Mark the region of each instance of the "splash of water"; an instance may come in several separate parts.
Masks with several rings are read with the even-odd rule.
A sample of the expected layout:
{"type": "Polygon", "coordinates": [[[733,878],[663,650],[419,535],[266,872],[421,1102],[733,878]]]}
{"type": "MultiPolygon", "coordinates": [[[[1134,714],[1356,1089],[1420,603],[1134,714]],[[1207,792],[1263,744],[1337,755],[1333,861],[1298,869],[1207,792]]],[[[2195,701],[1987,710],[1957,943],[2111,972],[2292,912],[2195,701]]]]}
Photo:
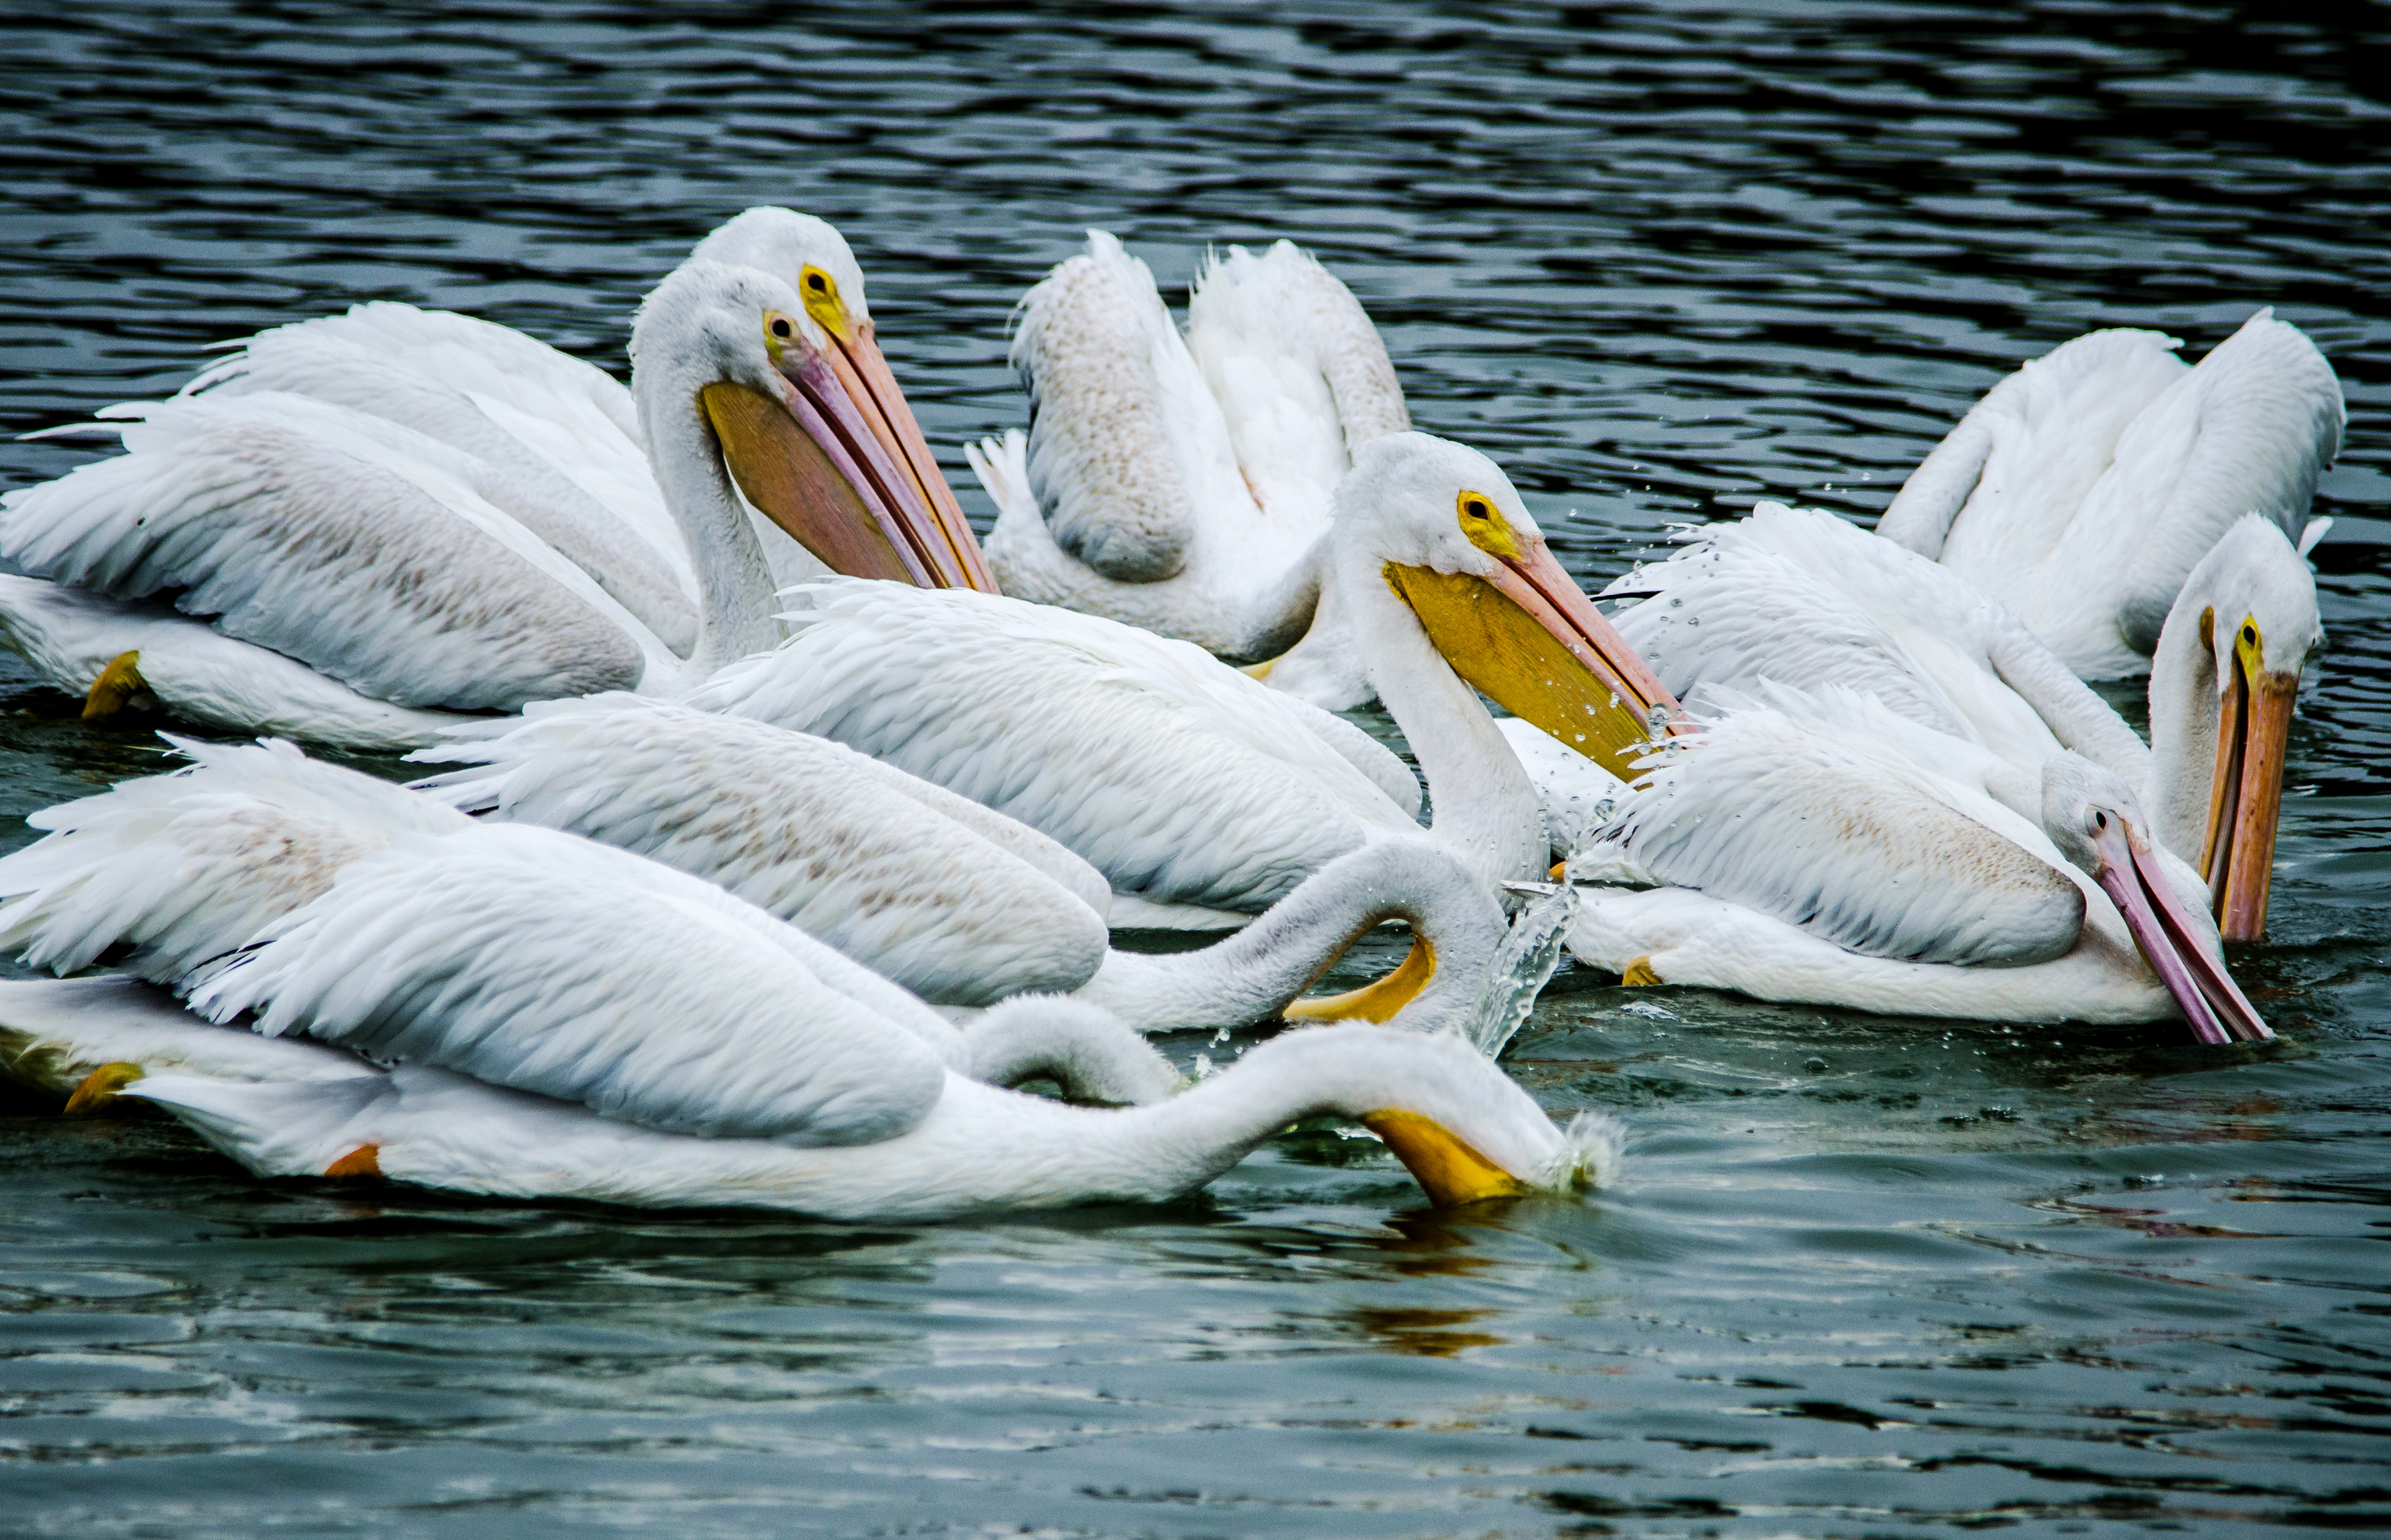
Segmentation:
{"type": "Polygon", "coordinates": [[[1575,917],[1575,891],[1565,884],[1531,899],[1514,920],[1489,969],[1476,1005],[1466,1021],[1454,1029],[1491,1059],[1497,1058],[1528,1018],[1537,997],[1558,965],[1566,938],[1575,917]]]}

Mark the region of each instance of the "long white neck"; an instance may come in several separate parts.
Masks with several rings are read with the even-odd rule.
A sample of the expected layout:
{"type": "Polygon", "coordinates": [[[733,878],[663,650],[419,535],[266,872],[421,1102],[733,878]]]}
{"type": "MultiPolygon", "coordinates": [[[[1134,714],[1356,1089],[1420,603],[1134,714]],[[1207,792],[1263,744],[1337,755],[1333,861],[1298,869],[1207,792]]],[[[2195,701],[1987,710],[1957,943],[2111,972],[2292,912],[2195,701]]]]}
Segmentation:
{"type": "Polygon", "coordinates": [[[663,681],[675,695],[702,682],[725,665],[775,646],[779,639],[771,617],[773,584],[761,547],[730,481],[718,444],[697,402],[696,386],[681,371],[666,369],[659,381],[643,372],[635,380],[651,462],[666,503],[687,544],[699,589],[699,630],[696,644],[678,680],[663,681]]]}
{"type": "Polygon", "coordinates": [[[1106,1200],[1157,1201],[1182,1195],[1225,1171],[1267,1138],[1301,1118],[1405,1111],[1431,1119],[1523,1180],[1552,1180],[1585,1143],[1564,1134],[1499,1069],[1457,1038],[1380,1027],[1343,1026],[1295,1031],[1254,1047],[1224,1072],[1157,1105],[1118,1110],[1071,1106],[995,1088],[950,1072],[936,1107],[909,1132],[872,1145],[815,1147],[661,1133],[571,1106],[497,1091],[448,1071],[413,1067],[342,1081],[240,1083],[156,1076],[144,1087],[254,1171],[310,1175],[367,1143],[388,1175],[490,1193],[602,1197],[615,1202],[765,1204],[832,1219],[902,1220],[1106,1200]]]}
{"type": "Polygon", "coordinates": [[[1329,559],[1329,537],[1325,533],[1266,588],[1249,597],[1232,629],[1241,640],[1240,652],[1257,660],[1273,658],[1289,651],[1304,639],[1326,600],[1329,559]]]}
{"type": "MultiPolygon", "coordinates": [[[[2161,843],[2187,862],[2198,862],[2205,843],[2219,727],[2219,681],[2212,644],[2203,637],[2202,616],[2213,607],[2209,595],[2188,585],[2172,607],[2153,652],[2148,691],[2151,739],[2150,772],[2141,791],[2145,810],[2161,843]]],[[[2240,617],[2218,615],[2213,624],[2233,627],[2240,617]]]]}
{"type": "Polygon", "coordinates": [[[1393,842],[1364,847],[1324,866],[1238,934],[1195,951],[1161,955],[1108,951],[1096,975],[1071,996],[1102,1007],[1140,1031],[1243,1027],[1273,1017],[1320,977],[1363,934],[1384,920],[1403,919],[1432,947],[1435,966],[1427,985],[1397,1018],[1408,1029],[1428,1031],[1455,1024],[1474,1007],[1481,983],[1505,934],[1503,915],[1491,896],[1438,852],[1414,844],[1393,842]]]}
{"type": "Polygon", "coordinates": [[[1337,573],[1345,604],[1380,699],[1402,730],[1426,779],[1433,817],[1431,833],[1440,845],[1486,882],[1540,879],[1547,863],[1548,848],[1532,782],[1478,696],[1435,649],[1419,622],[1365,555],[1356,551],[1340,554],[1337,573]]]}
{"type": "Polygon", "coordinates": [[[1162,1055],[1105,1012],[1076,1001],[1045,996],[1020,996],[996,1006],[962,1031],[962,1069],[974,1079],[992,1085],[1012,1086],[1035,1078],[1052,1078],[1073,1100],[1117,1105],[1145,1105],[1163,1100],[1180,1088],[1181,1077],[1162,1055]]]}
{"type": "Polygon", "coordinates": [[[2084,683],[2050,648],[2012,616],[2006,620],[1992,645],[1991,661],[1998,677],[2032,708],[2063,746],[2112,770],[2139,791],[2149,778],[2151,753],[2114,709],[2084,683]]]}
{"type": "Polygon", "coordinates": [[[758,1171],[754,1185],[779,1187],[776,1199],[830,1217],[903,1217],[1091,1201],[1156,1201],[1184,1194],[1229,1169],[1263,1141],[1299,1119],[1321,1115],[1352,1119],[1395,1108],[1435,1119],[1514,1172],[1536,1173],[1563,1157],[1565,1138],[1498,1069],[1456,1038],[1384,1027],[1338,1026],[1293,1031],[1253,1047],[1225,1071],[1158,1104],[1124,1109],[1088,1109],[1019,1095],[950,1075],[939,1105],[923,1123],[902,1137],[873,1145],[788,1151],[777,1179],[758,1171]]]}

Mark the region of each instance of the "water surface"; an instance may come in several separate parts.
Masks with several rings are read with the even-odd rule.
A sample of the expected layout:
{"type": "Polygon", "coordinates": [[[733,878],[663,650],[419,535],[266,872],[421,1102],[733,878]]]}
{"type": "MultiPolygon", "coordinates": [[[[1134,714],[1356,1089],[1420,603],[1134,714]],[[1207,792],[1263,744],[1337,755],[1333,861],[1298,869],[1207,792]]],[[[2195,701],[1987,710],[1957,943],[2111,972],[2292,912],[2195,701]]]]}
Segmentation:
{"type": "MultiPolygon", "coordinates": [[[[0,429],[26,431],[181,382],[206,343],[374,297],[472,310],[617,369],[629,307],[700,234],[742,206],[783,201],[837,221],[865,263],[884,344],[976,516],[962,442],[1023,419],[1002,353],[1009,305],[1092,224],[1119,233],[1175,293],[1207,241],[1303,240],[1351,283],[1383,327],[1419,423],[1495,453],[1589,584],[1677,524],[1784,497],[1868,518],[1967,404],[2014,364],[2095,325],[2163,327],[2200,354],[2268,303],[2319,341],[2348,391],[2350,446],[2319,501],[2341,521],[2319,556],[2330,647],[2302,695],[2270,939],[2235,961],[2281,1043],[2203,1052],[2178,1028],[1948,1027],[1557,977],[1508,1062],[1555,1115],[1604,1107],[1634,1127],[1630,1179],[1598,1202],[1437,1215],[1375,1142],[1307,1128],[1187,1203],[950,1226],[829,1226],[731,1213],[663,1215],[250,1180],[168,1123],[0,1118],[0,1532],[24,1535],[1006,1534],[1223,1535],[2092,1534],[2391,1524],[2387,938],[2391,934],[2391,12],[2379,6],[1762,5],[1029,10],[461,4],[422,8],[101,1],[0,17],[7,241],[0,244],[0,429]]],[[[17,815],[154,765],[143,723],[87,728],[14,669],[0,689],[0,815],[17,815]]],[[[85,450],[5,444],[7,485],[59,472],[85,450]]]]}

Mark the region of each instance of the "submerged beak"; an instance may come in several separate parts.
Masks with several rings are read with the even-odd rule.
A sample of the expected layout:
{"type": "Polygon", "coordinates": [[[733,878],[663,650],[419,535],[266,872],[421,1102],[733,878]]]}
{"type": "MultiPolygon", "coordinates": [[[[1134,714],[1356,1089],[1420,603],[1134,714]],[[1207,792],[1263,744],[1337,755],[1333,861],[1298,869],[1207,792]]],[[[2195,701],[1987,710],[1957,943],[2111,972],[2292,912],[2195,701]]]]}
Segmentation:
{"type": "Polygon", "coordinates": [[[1361,1120],[1387,1145],[1415,1178],[1431,1203],[1441,1208],[1532,1194],[1538,1189],[1510,1174],[1436,1120],[1410,1111],[1388,1110],[1369,1114],[1361,1120]]]}
{"type": "Polygon", "coordinates": [[[1695,731],[1675,700],[1537,537],[1516,555],[1498,555],[1492,575],[1445,574],[1426,567],[1389,563],[1384,569],[1388,582],[1414,611],[1441,654],[1470,686],[1625,781],[1634,778],[1632,764],[1653,738],[1695,731]]]}
{"type": "Polygon", "coordinates": [[[2209,882],[2212,910],[2225,940],[2254,941],[2263,938],[2290,725],[2299,679],[2295,673],[2265,671],[2258,654],[2254,624],[2244,622],[2245,644],[2238,638],[2234,664],[2221,700],[2217,757],[2210,801],[2209,827],[2200,868],[2209,882]]]}
{"type": "Polygon", "coordinates": [[[704,387],[699,396],[732,475],[749,502],[834,571],[849,576],[894,579],[926,588],[965,587],[993,592],[996,588],[972,534],[865,327],[852,351],[835,339],[819,353],[796,339],[784,345],[770,395],[738,383],[720,381],[704,387]],[[876,388],[854,361],[859,356],[883,382],[876,388]]]}
{"type": "Polygon", "coordinates": [[[2165,881],[2145,843],[2128,832],[2123,821],[2112,814],[2092,841],[2101,862],[2096,880],[2118,909],[2138,947],[2176,1002],[2200,1042],[2218,1045],[2233,1041],[2265,1041],[2274,1037],[2218,960],[2201,944],[2200,926],[2165,881]]]}
{"type": "Polygon", "coordinates": [[[1428,986],[1436,969],[1434,949],[1424,935],[1415,934],[1410,950],[1397,969],[1369,985],[1337,995],[1299,999],[1286,1005],[1280,1014],[1287,1021],[1366,1020],[1376,1024],[1389,1021],[1428,986]]]}

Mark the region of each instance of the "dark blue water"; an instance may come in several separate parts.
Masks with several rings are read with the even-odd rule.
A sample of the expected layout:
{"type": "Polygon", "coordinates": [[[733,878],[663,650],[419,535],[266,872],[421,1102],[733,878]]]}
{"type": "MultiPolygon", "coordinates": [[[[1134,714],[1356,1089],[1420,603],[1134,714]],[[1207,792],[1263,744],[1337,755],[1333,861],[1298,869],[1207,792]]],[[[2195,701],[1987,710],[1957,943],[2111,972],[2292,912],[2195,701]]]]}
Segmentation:
{"type": "MultiPolygon", "coordinates": [[[[206,343],[380,296],[472,310],[617,368],[629,307],[700,234],[748,203],[786,202],[837,221],[865,262],[884,344],[974,511],[961,442],[1023,419],[1002,351],[1011,302],[1092,224],[1117,231],[1174,287],[1208,242],[1295,237],[1328,259],[1379,319],[1421,424],[1494,452],[1590,582],[1674,522],[1735,514],[1763,495],[1869,513],[1972,398],[2015,363],[2094,325],[2160,326],[2204,352],[2262,303],[2310,331],[2346,382],[2350,446],[2320,500],[2341,522],[2319,555],[2330,647],[2302,697],[2270,940],[2235,959],[2281,1043],[2202,1052],[2178,1029],[1945,1027],[1557,978],[1509,1062],[1550,1109],[1609,1108],[1636,1131],[1627,1184],[1596,1203],[1438,1216],[1376,1144],[1321,1128],[1282,1137],[1198,1200],[1002,1223],[859,1229],[720,1213],[667,1216],[252,1181],[166,1123],[0,1117],[0,1534],[42,1535],[1082,1534],[1187,1535],[2217,1534],[2391,1525],[2391,9],[2378,6],[1834,5],[991,9],[97,3],[0,15],[0,428],[21,432],[181,382],[206,343]]],[[[91,728],[11,671],[0,690],[0,815],[153,767],[141,724],[91,728]]],[[[58,472],[82,450],[3,445],[8,485],[58,472]]]]}

